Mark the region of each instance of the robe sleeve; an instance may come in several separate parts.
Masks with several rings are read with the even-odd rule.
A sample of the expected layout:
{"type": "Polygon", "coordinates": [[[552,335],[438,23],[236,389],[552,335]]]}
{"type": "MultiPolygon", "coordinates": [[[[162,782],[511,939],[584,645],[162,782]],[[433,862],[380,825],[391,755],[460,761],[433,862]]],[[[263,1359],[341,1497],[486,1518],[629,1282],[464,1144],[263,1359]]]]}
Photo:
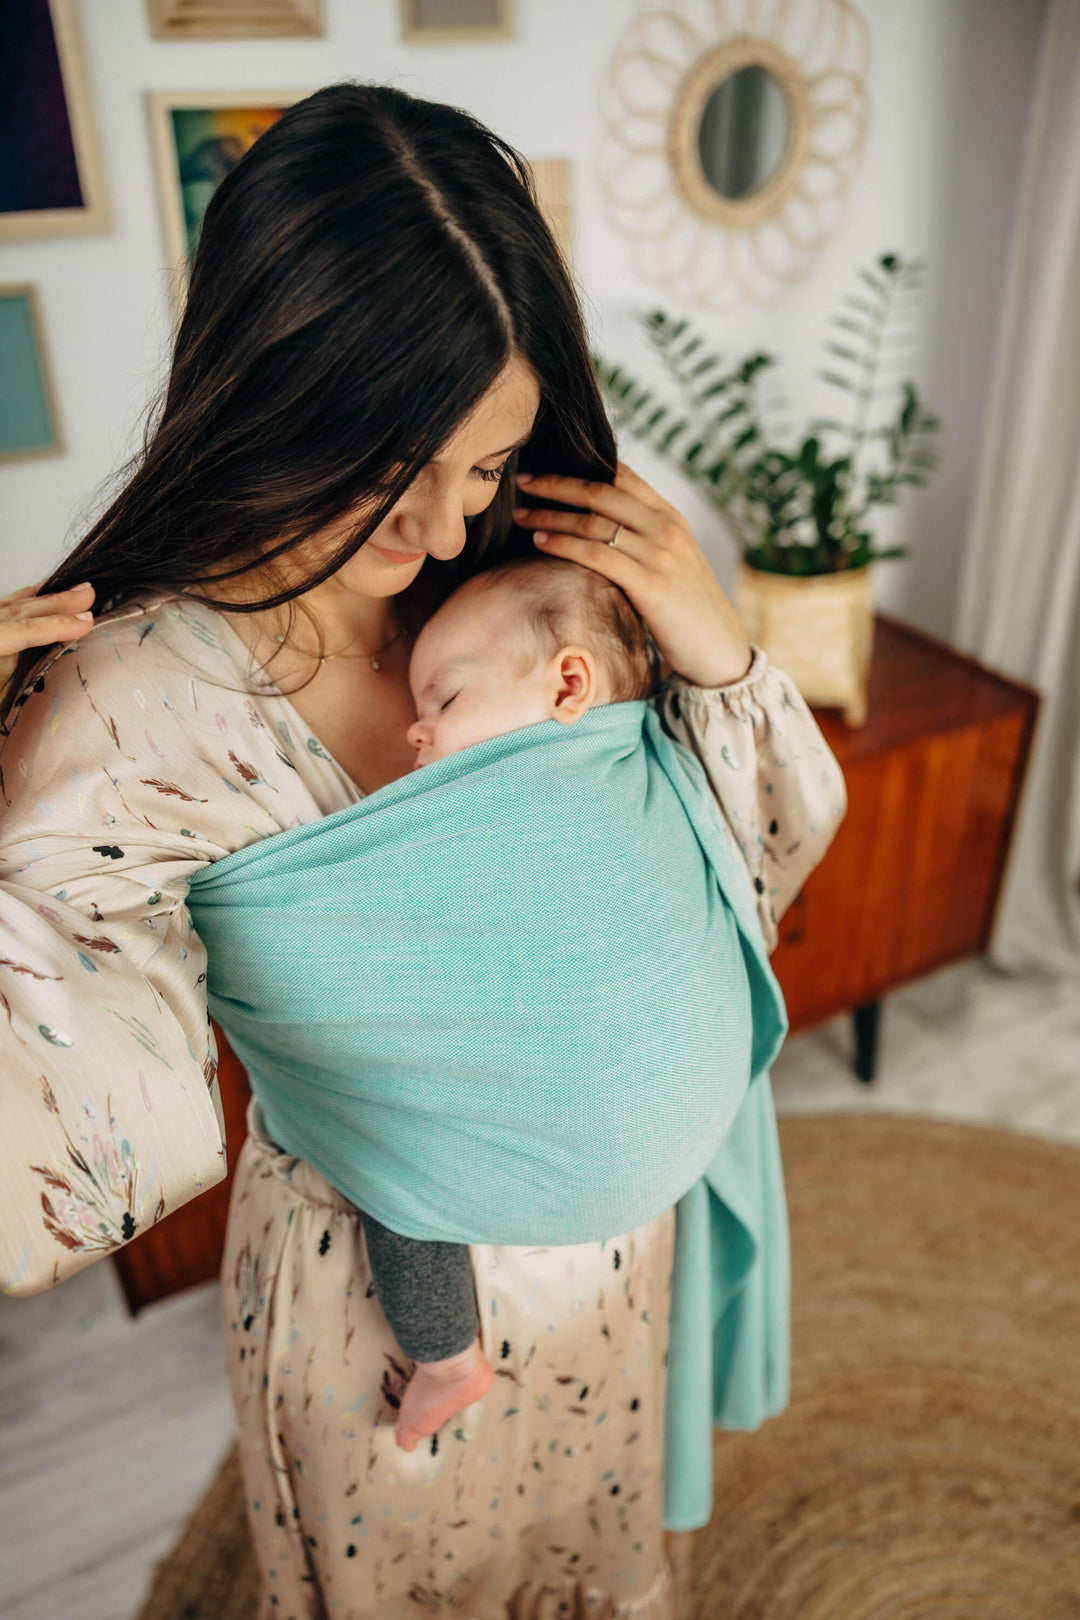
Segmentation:
{"type": "Polygon", "coordinates": [[[697,687],[676,673],[667,677],[656,700],[666,730],[693,751],[703,766],[726,825],[748,867],[767,950],[771,953],[777,944],[777,922],[828,849],[847,810],[847,791],[842,771],[809,708],[789,676],[771,663],[763,649],[754,645],[751,666],[741,679],[718,687],[697,687]]]}
{"type": "Polygon", "coordinates": [[[33,1295],[62,1282],[226,1177],[225,1128],[217,1079],[217,1052],[205,996],[205,951],[191,924],[185,898],[191,872],[218,853],[199,830],[200,793],[185,786],[182,734],[173,716],[132,683],[132,671],[99,635],[58,650],[32,671],[0,737],[0,1081],[5,1125],[0,1139],[0,1287],[14,1298],[33,1295]]]}

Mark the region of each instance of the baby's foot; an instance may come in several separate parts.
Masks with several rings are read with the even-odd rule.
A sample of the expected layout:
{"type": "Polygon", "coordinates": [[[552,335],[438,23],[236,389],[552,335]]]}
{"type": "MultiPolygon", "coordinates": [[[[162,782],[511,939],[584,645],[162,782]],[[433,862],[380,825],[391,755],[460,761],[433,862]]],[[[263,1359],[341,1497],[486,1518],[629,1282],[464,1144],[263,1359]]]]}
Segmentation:
{"type": "Polygon", "coordinates": [[[395,1439],[398,1446],[408,1452],[414,1451],[419,1440],[436,1432],[447,1420],[487,1394],[494,1380],[494,1372],[484,1353],[478,1336],[465,1351],[439,1361],[416,1364],[403,1396],[395,1428],[395,1439]]]}

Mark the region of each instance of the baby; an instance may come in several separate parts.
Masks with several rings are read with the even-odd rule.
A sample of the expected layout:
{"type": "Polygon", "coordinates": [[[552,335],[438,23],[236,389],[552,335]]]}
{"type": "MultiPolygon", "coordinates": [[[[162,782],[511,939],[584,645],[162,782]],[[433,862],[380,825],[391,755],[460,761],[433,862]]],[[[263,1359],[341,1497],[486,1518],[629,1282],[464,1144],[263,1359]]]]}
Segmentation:
{"type": "MultiPolygon", "coordinates": [[[[434,613],[417,636],[408,672],[417,718],[406,734],[417,752],[414,769],[492,737],[553,718],[571,726],[594,706],[651,697],[656,689],[654,655],[644,623],[621,589],[595,570],[564,558],[527,556],[496,565],[464,582],[434,613]]],[[[471,1260],[468,1245],[407,1239],[362,1214],[375,1289],[399,1346],[416,1365],[403,1394],[395,1431],[396,1443],[407,1451],[489,1390],[495,1375],[481,1345],[471,1260]]]]}

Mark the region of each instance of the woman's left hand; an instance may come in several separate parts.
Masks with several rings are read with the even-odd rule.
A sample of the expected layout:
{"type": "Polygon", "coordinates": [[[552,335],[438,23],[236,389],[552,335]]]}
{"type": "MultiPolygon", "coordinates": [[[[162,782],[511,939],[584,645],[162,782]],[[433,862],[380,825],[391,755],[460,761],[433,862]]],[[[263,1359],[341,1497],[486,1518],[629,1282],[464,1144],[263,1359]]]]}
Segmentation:
{"type": "Polygon", "coordinates": [[[539,507],[514,509],[518,525],[549,536],[537,549],[593,567],[620,587],[646,623],[664,663],[694,686],[727,685],[748,673],[753,648],[685,518],[625,463],[618,461],[614,484],[555,474],[518,475],[518,483],[528,500],[547,497],[588,509],[577,513],[539,507]],[[616,546],[608,543],[620,524],[616,546]]]}

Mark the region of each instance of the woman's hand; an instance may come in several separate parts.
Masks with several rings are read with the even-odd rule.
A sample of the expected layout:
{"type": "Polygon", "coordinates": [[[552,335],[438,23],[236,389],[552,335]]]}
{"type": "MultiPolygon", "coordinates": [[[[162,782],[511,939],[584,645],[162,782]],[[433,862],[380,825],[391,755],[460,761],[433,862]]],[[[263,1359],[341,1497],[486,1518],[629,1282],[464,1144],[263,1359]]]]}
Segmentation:
{"type": "Polygon", "coordinates": [[[83,584],[55,594],[38,597],[34,595],[43,581],[0,597],[0,693],[5,688],[13,672],[18,654],[27,647],[51,645],[59,641],[70,642],[92,628],[94,618],[79,618],[77,614],[89,610],[95,595],[93,585],[83,584]]]}
{"type": "Polygon", "coordinates": [[[753,648],[685,518],[626,464],[619,461],[614,485],[556,474],[517,475],[522,491],[529,499],[548,497],[588,509],[583,514],[537,508],[514,508],[517,523],[549,536],[539,549],[595,568],[620,587],[647,624],[665,665],[664,678],[672,669],[693,685],[708,687],[733,683],[748,672],[753,648]],[[607,544],[621,523],[616,546],[607,544]]]}

